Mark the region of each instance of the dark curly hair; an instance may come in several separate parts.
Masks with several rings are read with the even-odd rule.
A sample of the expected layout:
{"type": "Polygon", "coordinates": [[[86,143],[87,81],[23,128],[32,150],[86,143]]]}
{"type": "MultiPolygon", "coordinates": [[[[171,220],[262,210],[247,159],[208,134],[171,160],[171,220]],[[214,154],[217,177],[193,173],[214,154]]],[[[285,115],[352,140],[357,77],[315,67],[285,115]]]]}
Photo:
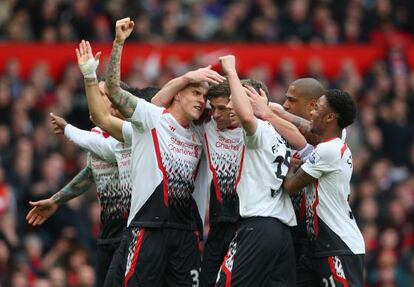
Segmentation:
{"type": "Polygon", "coordinates": [[[342,91],[338,89],[327,89],[325,95],[329,106],[338,116],[337,120],[339,128],[342,129],[352,124],[356,117],[357,109],[355,101],[352,98],[347,92],[342,91]]]}

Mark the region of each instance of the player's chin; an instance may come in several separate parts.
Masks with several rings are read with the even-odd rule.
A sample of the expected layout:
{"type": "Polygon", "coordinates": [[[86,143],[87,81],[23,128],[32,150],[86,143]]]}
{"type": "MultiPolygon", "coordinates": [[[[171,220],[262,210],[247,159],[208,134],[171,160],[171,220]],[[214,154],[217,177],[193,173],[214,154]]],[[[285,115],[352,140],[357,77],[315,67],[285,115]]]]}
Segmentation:
{"type": "Polygon", "coordinates": [[[200,119],[203,113],[203,111],[201,110],[194,109],[192,113],[191,114],[192,120],[196,120],[200,119]]]}

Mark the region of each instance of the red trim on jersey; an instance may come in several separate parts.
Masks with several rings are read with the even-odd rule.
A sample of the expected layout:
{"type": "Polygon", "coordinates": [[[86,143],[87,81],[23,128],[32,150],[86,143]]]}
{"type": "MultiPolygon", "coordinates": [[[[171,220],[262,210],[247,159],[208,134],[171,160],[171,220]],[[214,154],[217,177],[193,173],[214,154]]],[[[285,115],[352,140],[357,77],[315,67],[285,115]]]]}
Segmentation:
{"type": "Polygon", "coordinates": [[[200,233],[199,231],[195,231],[193,232],[196,237],[197,247],[199,252],[202,253],[202,244],[200,240],[200,233]]]}
{"type": "Polygon", "coordinates": [[[328,263],[332,274],[335,280],[339,281],[343,286],[344,287],[349,287],[348,283],[346,278],[343,278],[338,275],[336,270],[334,261],[332,256],[327,258],[328,259],[328,263]]]}
{"type": "Polygon", "coordinates": [[[164,114],[168,114],[169,113],[168,109],[164,109],[162,113],[162,116],[164,114]]]}
{"type": "Polygon", "coordinates": [[[332,137],[330,138],[329,138],[321,142],[322,143],[331,141],[339,137],[332,137]]]}
{"type": "Polygon", "coordinates": [[[201,162],[201,160],[199,160],[196,167],[193,177],[194,181],[195,180],[198,174],[201,162]]]}
{"type": "Polygon", "coordinates": [[[237,192],[237,187],[239,183],[241,178],[241,174],[242,172],[244,159],[245,151],[245,146],[244,144],[242,148],[241,159],[239,173],[237,177],[235,187],[235,188],[237,192]]]}
{"type": "Polygon", "coordinates": [[[155,128],[154,127],[151,131],[153,141],[156,154],[157,161],[159,170],[162,172],[163,176],[163,189],[164,205],[167,206],[169,205],[168,188],[168,178],[167,173],[164,166],[163,165],[161,156],[159,143],[157,133],[155,128]]]}
{"type": "Polygon", "coordinates": [[[342,158],[344,153],[348,147],[346,143],[345,142],[341,149],[341,158],[342,158]]]}
{"type": "Polygon", "coordinates": [[[108,138],[110,136],[109,133],[105,132],[102,133],[102,134],[104,138],[108,138]]]}
{"type": "Polygon", "coordinates": [[[212,173],[213,182],[215,191],[215,194],[217,199],[220,204],[222,203],[222,198],[218,182],[217,175],[216,171],[211,161],[209,145],[206,133],[205,132],[204,137],[206,143],[207,153],[208,158],[209,168],[212,173]]]}
{"type": "Polygon", "coordinates": [[[317,215],[316,208],[319,203],[318,192],[318,180],[316,180],[314,181],[315,195],[315,200],[312,206],[312,208],[314,215],[314,225],[315,235],[318,236],[319,230],[318,219],[317,215]]]}
{"type": "Polygon", "coordinates": [[[302,221],[303,220],[305,216],[306,206],[306,198],[305,193],[306,192],[302,191],[301,198],[299,214],[298,216],[300,221],[302,221]]]}
{"type": "Polygon", "coordinates": [[[145,231],[146,230],[143,229],[139,230],[138,238],[134,253],[133,259],[130,270],[128,272],[125,277],[124,282],[124,286],[127,287],[129,279],[131,278],[135,271],[137,261],[139,252],[142,245],[142,243],[145,231]]]}
{"type": "Polygon", "coordinates": [[[96,133],[100,135],[102,135],[102,133],[99,129],[95,127],[96,128],[92,128],[91,131],[92,132],[96,133]]]}
{"type": "Polygon", "coordinates": [[[237,125],[233,126],[228,126],[227,129],[230,130],[234,130],[240,127],[238,126],[240,125],[237,125]]]}
{"type": "Polygon", "coordinates": [[[223,272],[225,273],[226,277],[225,287],[231,287],[232,274],[230,270],[225,266],[225,263],[229,256],[226,253],[226,257],[225,255],[223,262],[221,266],[223,272]]]}

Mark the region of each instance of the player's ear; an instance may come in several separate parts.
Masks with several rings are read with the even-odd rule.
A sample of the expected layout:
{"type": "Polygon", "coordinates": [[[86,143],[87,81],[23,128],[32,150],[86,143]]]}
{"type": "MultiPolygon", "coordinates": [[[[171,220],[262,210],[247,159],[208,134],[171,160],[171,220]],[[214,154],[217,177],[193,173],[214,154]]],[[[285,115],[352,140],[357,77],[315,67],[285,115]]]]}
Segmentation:
{"type": "Polygon", "coordinates": [[[179,91],[174,97],[174,101],[180,102],[181,98],[181,94],[179,91]]]}
{"type": "Polygon", "coordinates": [[[327,119],[327,123],[331,123],[331,122],[336,120],[338,116],[337,115],[336,113],[330,112],[329,114],[328,112],[327,119]]]}
{"type": "Polygon", "coordinates": [[[316,105],[316,101],[317,103],[316,99],[311,99],[308,104],[308,107],[310,111],[314,109],[315,109],[316,105]]]}

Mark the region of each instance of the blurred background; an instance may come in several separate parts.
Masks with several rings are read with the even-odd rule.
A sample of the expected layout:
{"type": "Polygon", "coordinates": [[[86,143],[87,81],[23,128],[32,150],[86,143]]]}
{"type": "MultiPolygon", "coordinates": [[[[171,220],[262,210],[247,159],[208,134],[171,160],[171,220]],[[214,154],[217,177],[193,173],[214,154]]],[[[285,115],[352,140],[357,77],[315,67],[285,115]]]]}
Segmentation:
{"type": "Polygon", "coordinates": [[[96,263],[95,240],[99,232],[100,210],[94,190],[60,207],[57,213],[41,227],[34,228],[26,224],[25,217],[29,209],[28,201],[43,199],[55,193],[85,165],[85,153],[60,136],[53,135],[48,115],[51,111],[66,118],[68,122],[85,129],[90,129],[82,78],[75,62],[74,49],[81,39],[90,40],[95,52],[103,51],[102,71],[110,53],[115,20],[128,16],[135,20],[135,29],[124,49],[122,79],[135,87],[161,86],[170,79],[194,68],[216,63],[217,57],[229,53],[236,54],[241,75],[261,80],[268,85],[273,101],[283,103],[288,84],[298,77],[310,76],[317,78],[327,87],[340,88],[350,93],[358,103],[359,111],[357,121],[349,128],[347,141],[353,153],[354,163],[351,204],[366,243],[366,286],[414,286],[414,69],[414,1],[406,0],[247,0],[243,1],[217,0],[141,0],[98,1],[94,0],[0,0],[0,286],[27,287],[93,287],[96,281],[94,270],[96,263]]]}

